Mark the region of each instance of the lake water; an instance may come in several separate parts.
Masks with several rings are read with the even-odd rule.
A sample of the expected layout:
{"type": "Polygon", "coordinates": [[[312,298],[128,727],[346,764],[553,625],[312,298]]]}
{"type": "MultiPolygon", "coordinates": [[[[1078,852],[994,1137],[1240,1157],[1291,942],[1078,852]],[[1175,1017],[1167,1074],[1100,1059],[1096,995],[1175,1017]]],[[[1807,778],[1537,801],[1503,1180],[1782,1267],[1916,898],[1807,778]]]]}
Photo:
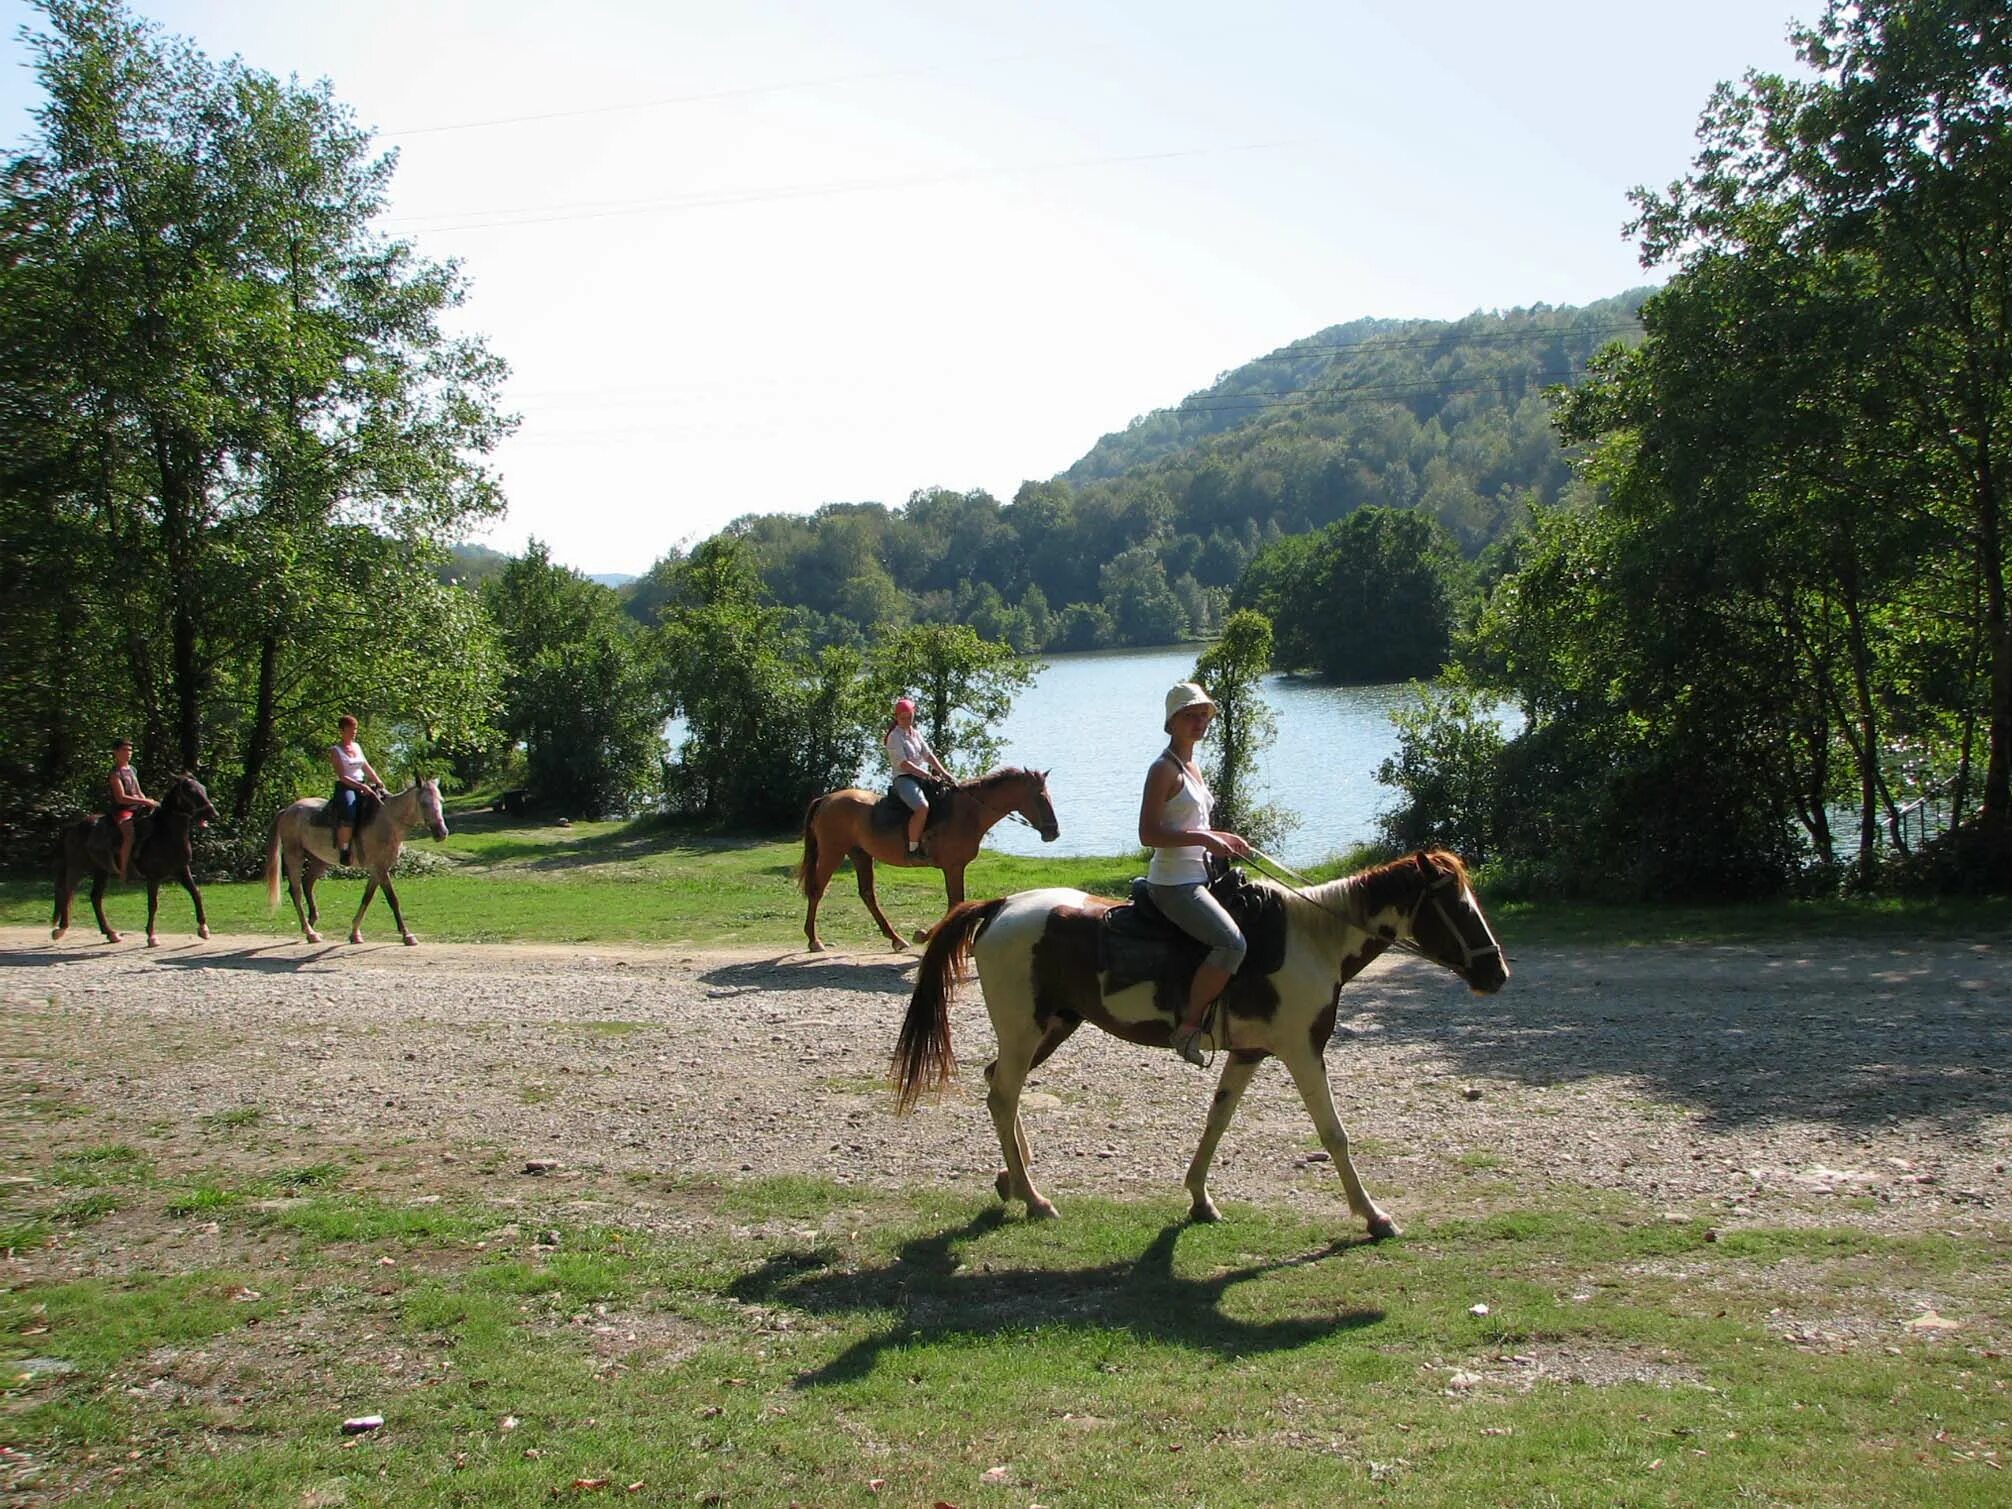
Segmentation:
{"type": "MultiPolygon", "coordinates": [[[[1062,836],[1046,846],[1032,830],[1010,821],[988,834],[987,846],[1013,854],[1115,855],[1137,851],[1138,804],[1147,766],[1167,742],[1161,726],[1166,688],[1191,677],[1199,646],[1048,656],[1046,671],[1019,698],[1000,732],[1008,763],[1047,769],[1062,836]]],[[[1264,677],[1261,690],[1277,721],[1277,740],[1258,757],[1258,797],[1289,809],[1300,822],[1271,852],[1297,868],[1375,837],[1377,813],[1395,804],[1396,793],[1375,781],[1375,770],[1398,746],[1388,712],[1412,701],[1406,684],[1344,687],[1276,674],[1264,677]]]]}

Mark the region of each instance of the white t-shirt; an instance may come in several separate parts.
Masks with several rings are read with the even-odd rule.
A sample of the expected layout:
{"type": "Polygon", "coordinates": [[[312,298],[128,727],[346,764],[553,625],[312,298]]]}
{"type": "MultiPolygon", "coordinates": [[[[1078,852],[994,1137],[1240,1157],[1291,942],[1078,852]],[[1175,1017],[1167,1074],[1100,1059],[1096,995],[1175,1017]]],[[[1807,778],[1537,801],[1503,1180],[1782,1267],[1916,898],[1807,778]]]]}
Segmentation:
{"type": "Polygon", "coordinates": [[[331,754],[340,779],[362,785],[368,785],[366,770],[367,762],[359,744],[352,741],[348,744],[338,743],[331,746],[331,754]]]}
{"type": "MultiPolygon", "coordinates": [[[[1204,783],[1185,766],[1180,766],[1180,782],[1163,807],[1162,820],[1166,827],[1179,831],[1205,830],[1211,826],[1212,794],[1204,783]]],[[[1161,885],[1191,884],[1206,881],[1208,850],[1197,845],[1178,847],[1155,847],[1150,858],[1147,878],[1150,883],[1161,885]]]]}
{"type": "Polygon", "coordinates": [[[890,728],[884,741],[891,771],[894,776],[913,773],[901,768],[904,760],[929,768],[931,750],[919,727],[912,724],[905,728],[897,723],[890,728]]]}

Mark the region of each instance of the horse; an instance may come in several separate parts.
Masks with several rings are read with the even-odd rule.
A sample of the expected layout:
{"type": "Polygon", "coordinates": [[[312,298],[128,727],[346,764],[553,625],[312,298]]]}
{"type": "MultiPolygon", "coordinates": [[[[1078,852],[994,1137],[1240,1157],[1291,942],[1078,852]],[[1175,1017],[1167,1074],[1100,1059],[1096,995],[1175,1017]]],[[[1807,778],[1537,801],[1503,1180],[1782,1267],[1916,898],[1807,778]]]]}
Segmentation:
{"type": "MultiPolygon", "coordinates": [[[[1258,879],[1255,884],[1284,898],[1284,961],[1270,975],[1238,975],[1225,990],[1211,1019],[1210,1038],[1227,1056],[1185,1183],[1195,1222],[1220,1219],[1206,1184],[1210,1161],[1252,1076],[1267,1056],[1283,1061],[1343,1182],[1350,1209],[1365,1221],[1372,1240],[1399,1235],[1399,1227],[1367,1194],[1350,1160],[1348,1141],[1332,1099],[1323,1054],[1335,1026],[1341,988],[1391,946],[1402,946],[1452,970],[1477,993],[1495,993],[1509,977],[1507,961],[1457,856],[1434,848],[1299,892],[1258,879]]],[[[924,1088],[941,1089],[954,1070],[946,1008],[973,960],[998,1043],[997,1058],[986,1067],[987,1103],[1005,1159],[994,1185],[1001,1200],[1021,1199],[1030,1218],[1053,1217],[1056,1207],[1030,1183],[1028,1142],[1017,1109],[1025,1078],[1086,1020],[1129,1042],[1166,1049],[1186,1002],[1186,979],[1143,982],[1113,991],[1098,971],[1098,932],[1114,902],[1056,887],[954,907],[930,938],[892,1060],[899,1112],[911,1110],[924,1088]]]]}
{"type": "Polygon", "coordinates": [[[794,873],[809,902],[804,930],[811,951],[824,951],[817,929],[818,907],[839,864],[849,855],[853,859],[860,896],[882,932],[896,950],[909,944],[893,927],[878,904],[874,884],[874,861],[897,866],[935,866],[944,872],[948,908],[964,901],[964,872],[977,853],[984,834],[1009,814],[1023,818],[1049,843],[1059,836],[1059,825],[1047,791],[1047,772],[1005,767],[955,786],[947,814],[928,827],[923,854],[910,854],[906,847],[906,810],[896,822],[874,821],[874,808],[882,800],[878,793],[857,788],[836,789],[811,801],[803,825],[804,854],[794,873]]]}
{"type": "MultiPolygon", "coordinates": [[[[395,795],[385,797],[374,817],[355,835],[356,855],[369,877],[349,935],[350,943],[363,943],[359,924],[380,886],[392,910],[404,944],[414,946],[418,941],[404,923],[391,877],[409,830],[423,820],[436,842],[448,836],[437,779],[428,778],[395,795]]],[[[319,919],[314,896],[315,881],[339,863],[334,831],[313,821],[326,805],[324,798],[303,798],[283,809],[275,818],[264,875],[269,909],[277,908],[283,855],[287,882],[307,942],[323,941],[314,928],[319,919]],[[307,898],[304,912],[302,906],[302,890],[307,898]]]]}
{"type": "MultiPolygon", "coordinates": [[[[176,878],[193,900],[200,939],[210,938],[203,902],[192,873],[192,830],[219,817],[203,785],[193,774],[185,773],[170,782],[156,810],[134,815],[135,833],[128,868],[146,882],[148,896],[147,947],[157,947],[156,922],[159,889],[163,879],[176,878]]],[[[56,862],[56,886],[51,938],[60,941],[70,926],[73,895],[87,870],[93,874],[91,900],[98,925],[108,943],[122,942],[122,936],[107,923],[101,901],[115,868],[119,840],[115,824],[103,818],[88,818],[67,825],[62,834],[56,862]]]]}

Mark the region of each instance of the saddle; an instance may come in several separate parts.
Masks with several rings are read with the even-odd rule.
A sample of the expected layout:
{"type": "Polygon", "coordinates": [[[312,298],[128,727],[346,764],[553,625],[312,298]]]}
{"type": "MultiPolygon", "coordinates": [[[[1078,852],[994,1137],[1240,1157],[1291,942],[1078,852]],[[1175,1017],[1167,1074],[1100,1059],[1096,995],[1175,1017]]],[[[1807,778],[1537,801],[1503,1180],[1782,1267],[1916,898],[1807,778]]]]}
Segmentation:
{"type": "MultiPolygon", "coordinates": [[[[946,818],[952,805],[951,800],[957,788],[954,783],[933,778],[914,777],[920,784],[929,804],[924,830],[925,837],[946,818]]],[[[905,830],[910,812],[908,806],[890,789],[875,805],[870,814],[870,822],[874,828],[895,831],[905,830]]]]}
{"type": "MultiPolygon", "coordinates": [[[[383,805],[380,799],[371,791],[358,792],[357,809],[353,827],[352,850],[354,857],[360,861],[362,855],[364,830],[374,819],[383,805]]],[[[329,800],[309,818],[309,825],[334,832],[339,826],[336,821],[336,794],[332,794],[329,800]]]]}
{"type": "MultiPolygon", "coordinates": [[[[1146,981],[1158,982],[1158,998],[1184,1003],[1189,983],[1209,950],[1171,921],[1151,901],[1149,882],[1144,877],[1133,880],[1130,901],[1105,911],[1098,930],[1097,961],[1109,993],[1146,981]]],[[[1257,884],[1244,869],[1231,866],[1208,884],[1209,893],[1223,906],[1245,936],[1247,951],[1225,994],[1261,981],[1283,965],[1287,938],[1285,902],[1280,892],[1257,884]]]]}

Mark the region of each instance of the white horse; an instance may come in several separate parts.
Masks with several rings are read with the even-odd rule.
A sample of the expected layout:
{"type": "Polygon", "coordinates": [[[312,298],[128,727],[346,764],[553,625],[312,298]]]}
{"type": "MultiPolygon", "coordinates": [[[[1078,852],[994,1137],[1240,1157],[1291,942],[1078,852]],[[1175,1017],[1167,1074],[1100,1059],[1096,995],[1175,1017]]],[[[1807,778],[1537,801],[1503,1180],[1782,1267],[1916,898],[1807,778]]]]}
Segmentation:
{"type": "MultiPolygon", "coordinates": [[[[1206,1186],[1211,1158],[1257,1066],[1272,1055],[1284,1063],[1343,1182],[1351,1210],[1365,1221],[1373,1239],[1398,1235],[1398,1226],[1367,1195],[1353,1166],[1322,1056],[1334,1029],[1341,987],[1390,946],[1400,945],[1451,969],[1476,992],[1493,993],[1508,979],[1508,964],[1456,855],[1434,849],[1301,892],[1259,882],[1285,900],[1284,962],[1267,976],[1238,975],[1224,991],[1213,1019],[1213,1042],[1227,1057],[1186,1182],[1197,1222],[1220,1219],[1206,1186]]],[[[953,1071],[947,1012],[950,995],[973,959],[997,1039],[998,1056],[985,1070],[988,1104],[1006,1163],[994,1182],[1001,1199],[1022,1199],[1030,1217],[1053,1217],[1056,1208],[1030,1183],[1028,1141],[1016,1109],[1026,1077],[1086,1020],[1131,1042],[1166,1049],[1187,997],[1186,975],[1111,989],[1099,973],[1098,936],[1104,914],[1117,904],[1076,890],[1044,889],[954,908],[930,938],[893,1058],[900,1110],[909,1110],[923,1089],[942,1087],[953,1071]]]]}
{"type": "MultiPolygon", "coordinates": [[[[448,837],[438,782],[427,778],[402,792],[384,798],[373,820],[354,836],[357,857],[369,876],[350,934],[350,943],[362,943],[360,923],[376,892],[381,886],[406,946],[418,941],[405,925],[390,877],[409,830],[423,820],[436,841],[448,837]]],[[[319,919],[313,892],[316,879],[339,864],[334,831],[311,820],[327,805],[324,798],[304,798],[283,809],[275,820],[265,872],[268,908],[277,908],[283,856],[288,887],[307,942],[323,941],[314,928],[319,919]]]]}

